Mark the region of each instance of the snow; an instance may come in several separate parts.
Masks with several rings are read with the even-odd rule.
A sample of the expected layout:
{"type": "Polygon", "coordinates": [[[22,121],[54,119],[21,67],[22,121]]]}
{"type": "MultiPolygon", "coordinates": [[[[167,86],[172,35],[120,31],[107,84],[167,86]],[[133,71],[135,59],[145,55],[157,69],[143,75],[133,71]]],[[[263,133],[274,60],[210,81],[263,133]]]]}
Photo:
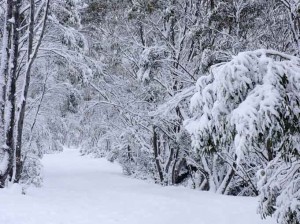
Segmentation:
{"type": "Polygon", "coordinates": [[[8,20],[8,22],[14,24],[15,22],[15,18],[13,16],[12,18],[8,20]]]}
{"type": "Polygon", "coordinates": [[[42,188],[29,188],[26,195],[19,194],[20,188],[15,186],[0,191],[0,223],[11,224],[94,224],[102,223],[107,224],[161,224],[176,223],[195,224],[275,224],[274,219],[263,220],[256,214],[257,198],[233,197],[219,195],[208,192],[202,192],[181,187],[164,187],[143,181],[130,178],[123,175],[120,167],[105,160],[79,156],[78,151],[69,149],[59,154],[46,155],[43,160],[45,181],[42,188]]]}
{"type": "MultiPolygon", "coordinates": [[[[7,153],[5,152],[2,153],[0,150],[0,174],[4,172],[7,167],[9,163],[9,158],[7,153]]],[[[6,145],[3,147],[2,145],[2,148],[7,147],[6,146],[6,145]]]]}

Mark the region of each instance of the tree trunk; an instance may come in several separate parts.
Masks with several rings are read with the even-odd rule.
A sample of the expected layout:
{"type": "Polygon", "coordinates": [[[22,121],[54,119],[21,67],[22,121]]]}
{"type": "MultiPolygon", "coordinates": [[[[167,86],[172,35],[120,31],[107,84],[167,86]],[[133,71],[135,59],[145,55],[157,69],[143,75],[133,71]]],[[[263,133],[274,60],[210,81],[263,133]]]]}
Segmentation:
{"type": "MultiPolygon", "coordinates": [[[[22,171],[23,161],[21,157],[22,132],[23,128],[25,113],[25,107],[27,96],[27,92],[29,87],[30,79],[30,68],[26,68],[25,87],[26,91],[27,90],[23,95],[23,99],[21,103],[21,107],[17,109],[20,110],[17,125],[17,133],[16,154],[16,173],[14,182],[19,182],[21,175],[22,171]]],[[[35,5],[34,0],[30,0],[30,19],[28,33],[28,40],[27,59],[27,63],[28,61],[29,63],[32,52],[33,44],[34,21],[35,9],[35,5]]]]}
{"type": "MultiPolygon", "coordinates": [[[[5,123],[5,111],[6,93],[6,89],[8,73],[8,69],[10,54],[11,39],[12,27],[11,21],[13,16],[13,3],[11,0],[7,0],[6,5],[6,11],[5,26],[3,35],[2,52],[1,58],[0,91],[0,129],[0,157],[0,163],[10,163],[9,162],[10,158],[13,156],[6,146],[5,123]],[[8,161],[2,161],[7,159],[8,161]]],[[[5,169],[0,171],[0,188],[3,188],[5,185],[5,181],[9,172],[8,171],[8,164],[6,165],[5,169]]]]}
{"type": "Polygon", "coordinates": [[[159,174],[160,181],[162,184],[164,179],[163,176],[162,169],[160,164],[158,152],[158,142],[156,128],[154,125],[153,130],[153,148],[155,159],[156,166],[158,174],[159,174]]]}
{"type": "Polygon", "coordinates": [[[46,0],[45,9],[43,20],[43,26],[39,37],[37,43],[34,48],[33,44],[34,36],[35,8],[35,4],[34,0],[30,0],[30,12],[29,35],[28,46],[27,59],[27,63],[26,67],[24,85],[22,93],[22,100],[20,104],[18,121],[17,122],[17,131],[16,154],[16,173],[15,180],[16,184],[20,180],[23,166],[22,155],[22,138],[24,122],[25,115],[26,103],[30,82],[31,68],[36,57],[37,53],[42,41],[46,25],[46,22],[49,10],[50,0],[46,0]]]}
{"type": "Polygon", "coordinates": [[[176,169],[178,160],[179,150],[180,150],[177,146],[175,150],[176,150],[176,151],[174,159],[174,161],[172,169],[172,184],[173,186],[176,182],[176,179],[178,175],[179,171],[176,169]]]}
{"type": "Polygon", "coordinates": [[[15,121],[15,112],[16,90],[16,78],[18,66],[19,44],[19,30],[18,32],[20,16],[19,12],[21,0],[17,1],[13,1],[13,20],[11,21],[13,26],[12,33],[12,43],[11,47],[12,53],[10,56],[9,64],[8,85],[7,103],[6,104],[7,108],[5,118],[6,116],[8,120],[5,122],[7,126],[5,135],[6,137],[6,144],[9,156],[9,159],[7,169],[4,173],[3,177],[1,179],[1,183],[5,182],[8,176],[12,179],[14,165],[15,149],[15,135],[14,131],[15,121]]]}
{"type": "Polygon", "coordinates": [[[237,160],[237,156],[235,155],[234,161],[232,165],[228,171],[218,190],[217,193],[224,194],[226,194],[227,191],[230,183],[232,179],[234,176],[236,169],[237,165],[236,160],[237,160]]]}

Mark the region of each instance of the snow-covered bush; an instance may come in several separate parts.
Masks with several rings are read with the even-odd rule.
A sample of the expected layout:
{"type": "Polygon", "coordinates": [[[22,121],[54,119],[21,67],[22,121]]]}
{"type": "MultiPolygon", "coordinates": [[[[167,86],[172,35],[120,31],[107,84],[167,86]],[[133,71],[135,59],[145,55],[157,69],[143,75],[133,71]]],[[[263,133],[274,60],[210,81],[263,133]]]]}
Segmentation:
{"type": "Polygon", "coordinates": [[[292,158],[287,161],[283,160],[282,158],[278,157],[269,164],[266,169],[258,172],[259,181],[258,184],[260,191],[260,198],[259,211],[263,217],[274,215],[274,216],[280,224],[300,224],[300,163],[299,158],[292,158]]]}
{"type": "Polygon", "coordinates": [[[24,159],[24,163],[22,173],[21,179],[21,183],[25,189],[31,185],[33,185],[37,187],[40,187],[42,183],[42,178],[41,174],[42,170],[42,165],[39,157],[33,153],[32,152],[28,153],[24,159]]]}
{"type": "MultiPolygon", "coordinates": [[[[237,187],[236,178],[241,176],[245,184],[255,189],[255,171],[263,169],[259,187],[262,194],[260,212],[265,215],[271,215],[275,211],[279,220],[299,219],[299,208],[296,202],[299,195],[299,189],[295,183],[299,182],[299,168],[297,168],[299,152],[300,134],[299,120],[300,116],[300,59],[279,52],[268,50],[259,50],[250,52],[243,52],[236,56],[229,62],[213,66],[209,75],[201,77],[197,83],[197,92],[191,99],[191,109],[194,116],[186,122],[186,127],[192,137],[192,145],[199,154],[216,155],[222,159],[224,164],[219,163],[217,167],[217,174],[226,168],[227,172],[217,190],[221,193],[230,193],[232,187],[237,187]]],[[[241,185],[240,190],[246,185],[241,185]]]]}

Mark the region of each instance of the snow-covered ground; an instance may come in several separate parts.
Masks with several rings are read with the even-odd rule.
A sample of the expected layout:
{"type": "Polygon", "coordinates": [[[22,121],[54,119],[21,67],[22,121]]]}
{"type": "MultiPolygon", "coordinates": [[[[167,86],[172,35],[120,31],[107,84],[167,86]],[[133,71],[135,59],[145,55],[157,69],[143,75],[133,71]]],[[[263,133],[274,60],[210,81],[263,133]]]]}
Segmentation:
{"type": "Polygon", "coordinates": [[[222,196],[207,192],[201,192],[180,187],[163,187],[143,181],[132,179],[122,175],[120,167],[103,159],[94,159],[86,157],[80,157],[76,150],[67,150],[63,153],[45,156],[43,161],[45,178],[43,187],[39,189],[29,189],[26,195],[16,194],[16,189],[11,188],[0,191],[0,224],[274,224],[275,220],[262,221],[256,213],[257,199],[253,198],[235,197],[222,196]]]}

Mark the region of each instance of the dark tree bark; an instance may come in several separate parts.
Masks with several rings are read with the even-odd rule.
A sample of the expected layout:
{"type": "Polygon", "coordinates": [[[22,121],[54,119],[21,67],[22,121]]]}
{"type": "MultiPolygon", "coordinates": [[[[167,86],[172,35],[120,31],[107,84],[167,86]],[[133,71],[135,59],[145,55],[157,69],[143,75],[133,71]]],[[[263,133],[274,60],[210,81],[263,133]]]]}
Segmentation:
{"type": "Polygon", "coordinates": [[[163,176],[162,169],[160,164],[158,150],[158,140],[157,135],[156,128],[154,125],[153,130],[153,148],[155,159],[156,166],[158,174],[159,174],[160,181],[162,184],[164,179],[163,176]]]}
{"type": "Polygon", "coordinates": [[[41,33],[35,46],[33,46],[34,35],[35,11],[35,4],[34,0],[30,0],[30,13],[29,32],[28,47],[27,58],[27,62],[25,74],[24,87],[22,93],[22,99],[20,108],[18,108],[19,112],[19,115],[17,123],[17,132],[16,155],[16,174],[14,182],[19,182],[21,175],[23,166],[22,155],[22,138],[24,122],[25,115],[26,103],[30,82],[31,69],[42,41],[44,35],[49,8],[50,0],[47,0],[45,6],[45,10],[43,18],[43,24],[42,28],[41,33]]]}
{"type": "Polygon", "coordinates": [[[12,24],[12,33],[11,37],[12,39],[11,48],[11,53],[10,58],[8,62],[9,63],[8,72],[8,82],[7,107],[8,105],[7,113],[8,111],[7,120],[5,122],[7,126],[6,133],[5,132],[7,152],[9,156],[7,169],[3,174],[0,181],[2,186],[8,177],[12,178],[13,172],[14,160],[15,140],[14,136],[15,136],[14,130],[15,122],[15,112],[16,90],[16,78],[18,66],[19,46],[19,29],[18,31],[20,20],[20,14],[19,12],[21,4],[21,0],[16,1],[12,1],[12,5],[13,17],[9,22],[13,23],[12,24]]]}
{"type": "MultiPolygon", "coordinates": [[[[22,133],[22,132],[24,121],[24,116],[21,109],[17,125],[17,134],[16,155],[16,169],[15,182],[19,182],[19,181],[21,177],[22,170],[22,166],[23,162],[21,156],[22,133]]],[[[28,42],[27,57],[27,61],[30,61],[31,54],[32,54],[34,31],[34,25],[35,5],[34,0],[30,0],[30,19],[28,33],[28,42]]],[[[27,68],[25,81],[29,83],[25,83],[25,84],[28,90],[28,87],[30,80],[30,75],[28,78],[27,75],[28,68],[27,68]]],[[[27,95],[26,93],[26,97],[24,93],[25,100],[23,100],[21,106],[22,109],[23,107],[23,102],[25,101],[26,102],[27,95]]]]}

